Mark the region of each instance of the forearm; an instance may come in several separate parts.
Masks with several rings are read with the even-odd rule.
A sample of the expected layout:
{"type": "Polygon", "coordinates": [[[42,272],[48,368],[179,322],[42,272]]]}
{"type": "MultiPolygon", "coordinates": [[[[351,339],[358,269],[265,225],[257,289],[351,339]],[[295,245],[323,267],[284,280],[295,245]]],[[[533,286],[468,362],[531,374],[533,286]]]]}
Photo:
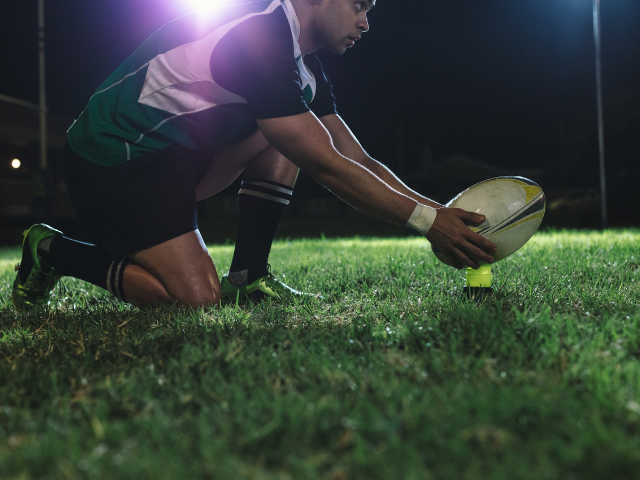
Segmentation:
{"type": "Polygon", "coordinates": [[[411,189],[407,186],[389,169],[384,165],[377,161],[367,156],[360,163],[369,170],[381,180],[395,190],[405,195],[422,204],[435,208],[441,208],[443,205],[428,198],[411,189]]]}
{"type": "Polygon", "coordinates": [[[438,203],[421,195],[408,187],[399,179],[385,166],[368,155],[345,123],[338,115],[333,114],[322,117],[320,120],[330,133],[334,145],[338,152],[358,163],[371,172],[391,188],[400,193],[422,204],[437,208],[443,207],[438,203]]]}
{"type": "Polygon", "coordinates": [[[338,152],[332,142],[330,134],[312,114],[308,113],[297,116],[263,120],[258,120],[259,126],[269,143],[315,180],[357,209],[392,223],[406,224],[416,207],[416,201],[409,197],[396,191],[368,169],[338,152]]]}
{"type": "MultiPolygon", "coordinates": [[[[284,154],[290,158],[295,158],[295,163],[315,180],[350,205],[359,210],[389,222],[397,224],[406,224],[416,206],[416,201],[394,189],[368,169],[356,162],[343,156],[332,148],[323,148],[319,145],[314,148],[297,152],[290,155],[284,154]],[[322,157],[322,161],[316,161],[306,156],[322,157]]],[[[292,143],[282,146],[283,154],[292,143]]]]}
{"type": "Polygon", "coordinates": [[[339,171],[328,170],[317,176],[312,175],[317,181],[325,186],[356,208],[390,222],[409,226],[425,236],[430,229],[436,219],[437,211],[434,207],[428,206],[395,190],[382,180],[360,164],[344,158],[344,162],[348,162],[349,167],[340,166],[339,171]],[[357,179],[356,183],[352,183],[353,179],[357,179]],[[352,167],[354,172],[349,171],[352,167]]]}
{"type": "Polygon", "coordinates": [[[335,169],[327,168],[319,172],[309,172],[312,177],[350,205],[359,210],[395,224],[406,224],[415,209],[417,201],[397,191],[372,172],[361,165],[346,158],[341,158],[342,165],[337,165],[335,169]]]}

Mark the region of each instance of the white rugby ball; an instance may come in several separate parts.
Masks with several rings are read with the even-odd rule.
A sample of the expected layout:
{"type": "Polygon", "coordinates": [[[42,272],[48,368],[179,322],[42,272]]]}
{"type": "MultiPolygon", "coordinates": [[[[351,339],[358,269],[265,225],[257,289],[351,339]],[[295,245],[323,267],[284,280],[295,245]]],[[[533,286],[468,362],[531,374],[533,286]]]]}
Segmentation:
{"type": "MultiPolygon", "coordinates": [[[[546,205],[546,197],[540,186],[527,178],[512,176],[514,177],[499,177],[483,181],[468,188],[459,194],[444,206],[458,208],[486,216],[486,221],[478,226],[469,226],[470,229],[486,238],[498,246],[498,251],[492,254],[494,261],[499,261],[509,256],[523,246],[533,235],[537,231],[545,213],[546,205]]],[[[440,252],[433,249],[437,258],[449,266],[449,260],[440,252]]]]}

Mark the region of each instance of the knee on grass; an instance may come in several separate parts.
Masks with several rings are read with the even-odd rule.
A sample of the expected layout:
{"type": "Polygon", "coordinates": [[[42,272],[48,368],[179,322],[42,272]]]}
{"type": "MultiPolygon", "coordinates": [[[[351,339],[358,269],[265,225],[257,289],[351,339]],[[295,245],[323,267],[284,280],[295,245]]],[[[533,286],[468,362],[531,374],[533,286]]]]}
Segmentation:
{"type": "Polygon", "coordinates": [[[215,292],[210,289],[200,288],[193,290],[184,290],[170,295],[162,284],[156,280],[156,282],[147,283],[144,287],[130,293],[127,298],[127,301],[136,306],[143,307],[151,307],[163,304],[177,304],[194,308],[209,306],[218,306],[222,292],[215,292]]]}
{"type": "Polygon", "coordinates": [[[195,292],[186,292],[186,294],[174,296],[173,301],[183,305],[188,306],[193,308],[204,307],[218,306],[221,298],[221,291],[214,291],[210,289],[202,289],[195,292]]]}
{"type": "Polygon", "coordinates": [[[194,275],[188,278],[183,278],[182,282],[173,282],[165,288],[173,302],[186,306],[196,308],[201,307],[216,306],[219,304],[222,294],[217,278],[213,279],[206,275],[202,276],[194,275]]]}

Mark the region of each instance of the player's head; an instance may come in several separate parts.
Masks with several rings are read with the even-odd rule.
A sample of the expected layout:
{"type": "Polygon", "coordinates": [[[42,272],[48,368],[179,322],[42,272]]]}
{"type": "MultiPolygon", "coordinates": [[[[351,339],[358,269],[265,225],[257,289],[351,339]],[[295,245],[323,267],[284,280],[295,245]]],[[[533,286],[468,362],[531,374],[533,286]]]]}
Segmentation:
{"type": "Polygon", "coordinates": [[[313,27],[313,35],[318,45],[338,54],[344,53],[348,47],[352,47],[369,28],[367,13],[375,4],[376,0],[310,0],[314,4],[313,27]]]}

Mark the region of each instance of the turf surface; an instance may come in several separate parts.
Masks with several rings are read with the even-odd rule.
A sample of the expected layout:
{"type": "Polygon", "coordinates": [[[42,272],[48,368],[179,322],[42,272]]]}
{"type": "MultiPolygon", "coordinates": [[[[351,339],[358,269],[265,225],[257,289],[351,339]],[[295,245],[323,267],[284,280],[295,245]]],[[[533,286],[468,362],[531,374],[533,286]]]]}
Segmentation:
{"type": "MultiPolygon", "coordinates": [[[[0,250],[0,478],[114,478],[391,479],[637,478],[640,467],[640,306],[640,230],[605,232],[540,232],[519,252],[494,266],[494,297],[479,304],[460,298],[464,275],[435,261],[426,241],[418,239],[355,239],[278,242],[270,256],[276,274],[293,287],[323,294],[324,299],[293,305],[229,305],[219,310],[192,311],[166,307],[143,311],[120,304],[90,285],[67,278],[56,292],[57,307],[41,314],[17,315],[9,304],[18,249],[0,250]]],[[[210,251],[220,273],[229,268],[232,246],[213,246],[210,251]]]]}

